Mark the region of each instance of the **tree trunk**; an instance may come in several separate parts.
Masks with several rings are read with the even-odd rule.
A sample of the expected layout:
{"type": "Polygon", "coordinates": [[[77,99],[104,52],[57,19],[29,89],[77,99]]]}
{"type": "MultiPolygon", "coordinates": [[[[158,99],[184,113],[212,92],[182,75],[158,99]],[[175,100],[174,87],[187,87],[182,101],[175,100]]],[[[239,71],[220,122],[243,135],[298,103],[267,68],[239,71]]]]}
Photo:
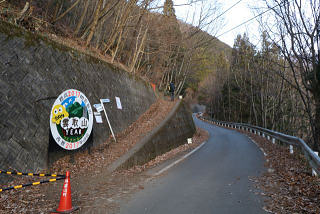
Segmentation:
{"type": "Polygon", "coordinates": [[[99,0],[94,16],[93,22],[93,26],[91,27],[89,35],[86,42],[87,47],[90,43],[95,32],[98,22],[99,14],[100,14],[100,10],[102,6],[103,2],[103,0],[99,0]]]}
{"type": "Polygon", "coordinates": [[[80,19],[74,32],[74,35],[77,35],[79,32],[83,23],[85,17],[88,9],[89,3],[90,1],[89,0],[85,0],[85,5],[83,10],[83,14],[82,12],[80,19]]]}
{"type": "Polygon", "coordinates": [[[318,151],[319,151],[320,135],[320,96],[316,95],[314,96],[315,104],[314,128],[314,134],[313,132],[314,138],[313,150],[318,151]]]}
{"type": "MultiPolygon", "coordinates": [[[[140,56],[141,55],[142,55],[145,45],[145,42],[147,37],[148,29],[149,29],[148,26],[147,27],[140,43],[140,45],[137,51],[137,59],[135,59],[134,60],[132,64],[133,68],[132,66],[133,70],[134,68],[137,60],[140,56]]],[[[139,65],[141,61],[141,57],[140,60],[138,64],[137,69],[139,68],[139,65]]],[[[132,69],[131,72],[133,71],[132,69]]]]}
{"type": "Polygon", "coordinates": [[[55,19],[54,19],[53,23],[54,23],[61,19],[62,18],[76,6],[80,1],[81,0],[77,0],[70,8],[68,8],[65,12],[55,19]]]}

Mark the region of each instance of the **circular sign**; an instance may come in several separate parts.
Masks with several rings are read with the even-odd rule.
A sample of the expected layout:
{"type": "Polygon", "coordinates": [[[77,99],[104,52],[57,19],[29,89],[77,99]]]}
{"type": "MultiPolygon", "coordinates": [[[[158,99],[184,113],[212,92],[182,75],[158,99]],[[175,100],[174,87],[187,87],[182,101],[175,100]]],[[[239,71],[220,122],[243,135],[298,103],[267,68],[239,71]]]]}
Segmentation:
{"type": "Polygon", "coordinates": [[[73,89],[69,89],[60,94],[54,103],[50,113],[50,127],[52,135],[57,144],[63,148],[67,150],[74,150],[80,148],[88,139],[91,133],[93,124],[93,112],[89,101],[85,95],[81,92],[77,90],[73,89]]]}

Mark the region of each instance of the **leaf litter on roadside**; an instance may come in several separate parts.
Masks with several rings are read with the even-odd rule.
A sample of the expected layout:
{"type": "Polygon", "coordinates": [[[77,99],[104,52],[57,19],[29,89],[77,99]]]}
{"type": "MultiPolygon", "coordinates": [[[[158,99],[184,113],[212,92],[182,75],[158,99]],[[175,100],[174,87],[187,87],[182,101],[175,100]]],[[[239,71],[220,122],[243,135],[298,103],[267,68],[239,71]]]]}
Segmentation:
{"type": "MultiPolygon", "coordinates": [[[[103,179],[103,181],[90,178],[101,174],[105,167],[125,153],[149,132],[156,127],[171,110],[177,102],[169,102],[160,99],[149,108],[149,110],[139,117],[138,120],[121,133],[117,134],[117,143],[113,142],[111,136],[105,143],[98,146],[89,153],[88,151],[80,152],[72,156],[68,155],[56,161],[46,173],[64,174],[67,170],[71,172],[72,178],[72,193],[73,203],[81,206],[81,212],[86,209],[90,210],[95,206],[100,206],[93,203],[96,198],[105,198],[110,209],[118,209],[117,204],[110,198],[121,195],[118,191],[127,192],[126,188],[130,189],[128,185],[134,186],[134,181],[125,181],[129,177],[133,177],[143,170],[156,165],[165,160],[195,147],[208,137],[208,133],[198,130],[193,139],[193,144],[187,145],[183,145],[161,156],[142,166],[135,167],[129,170],[114,173],[107,178],[103,179]],[[87,181],[92,187],[83,189],[87,181]],[[90,191],[92,191],[98,196],[92,197],[90,191]],[[82,183],[75,183],[75,180],[82,183]],[[95,188],[95,186],[100,186],[100,188],[95,188]]],[[[57,208],[59,202],[61,189],[63,181],[47,184],[40,186],[34,186],[23,189],[9,191],[5,193],[0,193],[0,213],[47,213],[57,208]]],[[[36,178],[20,177],[6,185],[15,185],[32,181],[36,178]]],[[[142,189],[142,186],[137,186],[138,189],[142,189]]]]}
{"type": "Polygon", "coordinates": [[[274,144],[271,141],[251,133],[241,130],[230,128],[227,129],[232,129],[242,133],[248,136],[257,143],[258,146],[263,149],[267,156],[265,166],[267,170],[262,176],[255,178],[251,178],[263,192],[259,194],[265,197],[265,205],[263,208],[266,212],[279,213],[286,213],[290,214],[295,213],[305,213],[320,214],[320,177],[314,177],[311,173],[311,169],[308,165],[308,163],[303,154],[295,147],[294,154],[290,154],[288,145],[284,144],[282,145],[278,143],[274,144]]]}

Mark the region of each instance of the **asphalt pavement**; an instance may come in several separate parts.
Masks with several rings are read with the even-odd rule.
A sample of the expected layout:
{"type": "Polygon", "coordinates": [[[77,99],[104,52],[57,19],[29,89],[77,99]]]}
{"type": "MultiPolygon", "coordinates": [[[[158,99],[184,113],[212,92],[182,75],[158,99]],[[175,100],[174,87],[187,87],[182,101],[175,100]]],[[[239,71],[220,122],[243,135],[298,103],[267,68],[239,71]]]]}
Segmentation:
{"type": "Polygon", "coordinates": [[[152,214],[229,214],[254,214],[265,213],[262,208],[263,206],[263,200],[249,177],[259,176],[265,169],[263,165],[265,160],[263,153],[260,150],[249,138],[233,130],[226,129],[209,124],[194,118],[195,125],[208,131],[210,136],[206,144],[182,162],[171,168],[161,176],[155,178],[147,183],[142,190],[134,194],[125,202],[121,203],[120,213],[125,214],[141,214],[145,213],[152,214]]]}

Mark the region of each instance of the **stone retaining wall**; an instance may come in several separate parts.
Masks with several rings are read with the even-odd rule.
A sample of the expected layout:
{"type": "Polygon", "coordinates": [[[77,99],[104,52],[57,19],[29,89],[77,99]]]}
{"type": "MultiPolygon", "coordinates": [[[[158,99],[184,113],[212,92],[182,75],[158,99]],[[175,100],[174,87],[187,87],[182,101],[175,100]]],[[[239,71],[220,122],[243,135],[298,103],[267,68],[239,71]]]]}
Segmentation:
{"type": "MultiPolygon", "coordinates": [[[[118,69],[103,61],[58,44],[38,35],[23,30],[13,25],[0,21],[0,131],[0,169],[13,169],[21,171],[29,171],[33,172],[39,169],[44,169],[48,167],[49,153],[49,115],[53,104],[58,95],[64,91],[72,88],[82,91],[88,98],[92,105],[99,102],[99,98],[109,98],[111,103],[106,104],[106,109],[115,132],[120,132],[133,122],[155,102],[156,98],[152,89],[149,84],[133,75],[118,69]],[[115,96],[120,97],[123,107],[122,111],[116,108],[115,96]]],[[[110,134],[106,121],[102,125],[94,122],[93,133],[90,144],[94,146],[106,141],[110,134]]],[[[52,154],[59,150],[54,142],[50,147],[52,154]]],[[[64,155],[64,151],[60,151],[55,155],[64,155]]]]}

